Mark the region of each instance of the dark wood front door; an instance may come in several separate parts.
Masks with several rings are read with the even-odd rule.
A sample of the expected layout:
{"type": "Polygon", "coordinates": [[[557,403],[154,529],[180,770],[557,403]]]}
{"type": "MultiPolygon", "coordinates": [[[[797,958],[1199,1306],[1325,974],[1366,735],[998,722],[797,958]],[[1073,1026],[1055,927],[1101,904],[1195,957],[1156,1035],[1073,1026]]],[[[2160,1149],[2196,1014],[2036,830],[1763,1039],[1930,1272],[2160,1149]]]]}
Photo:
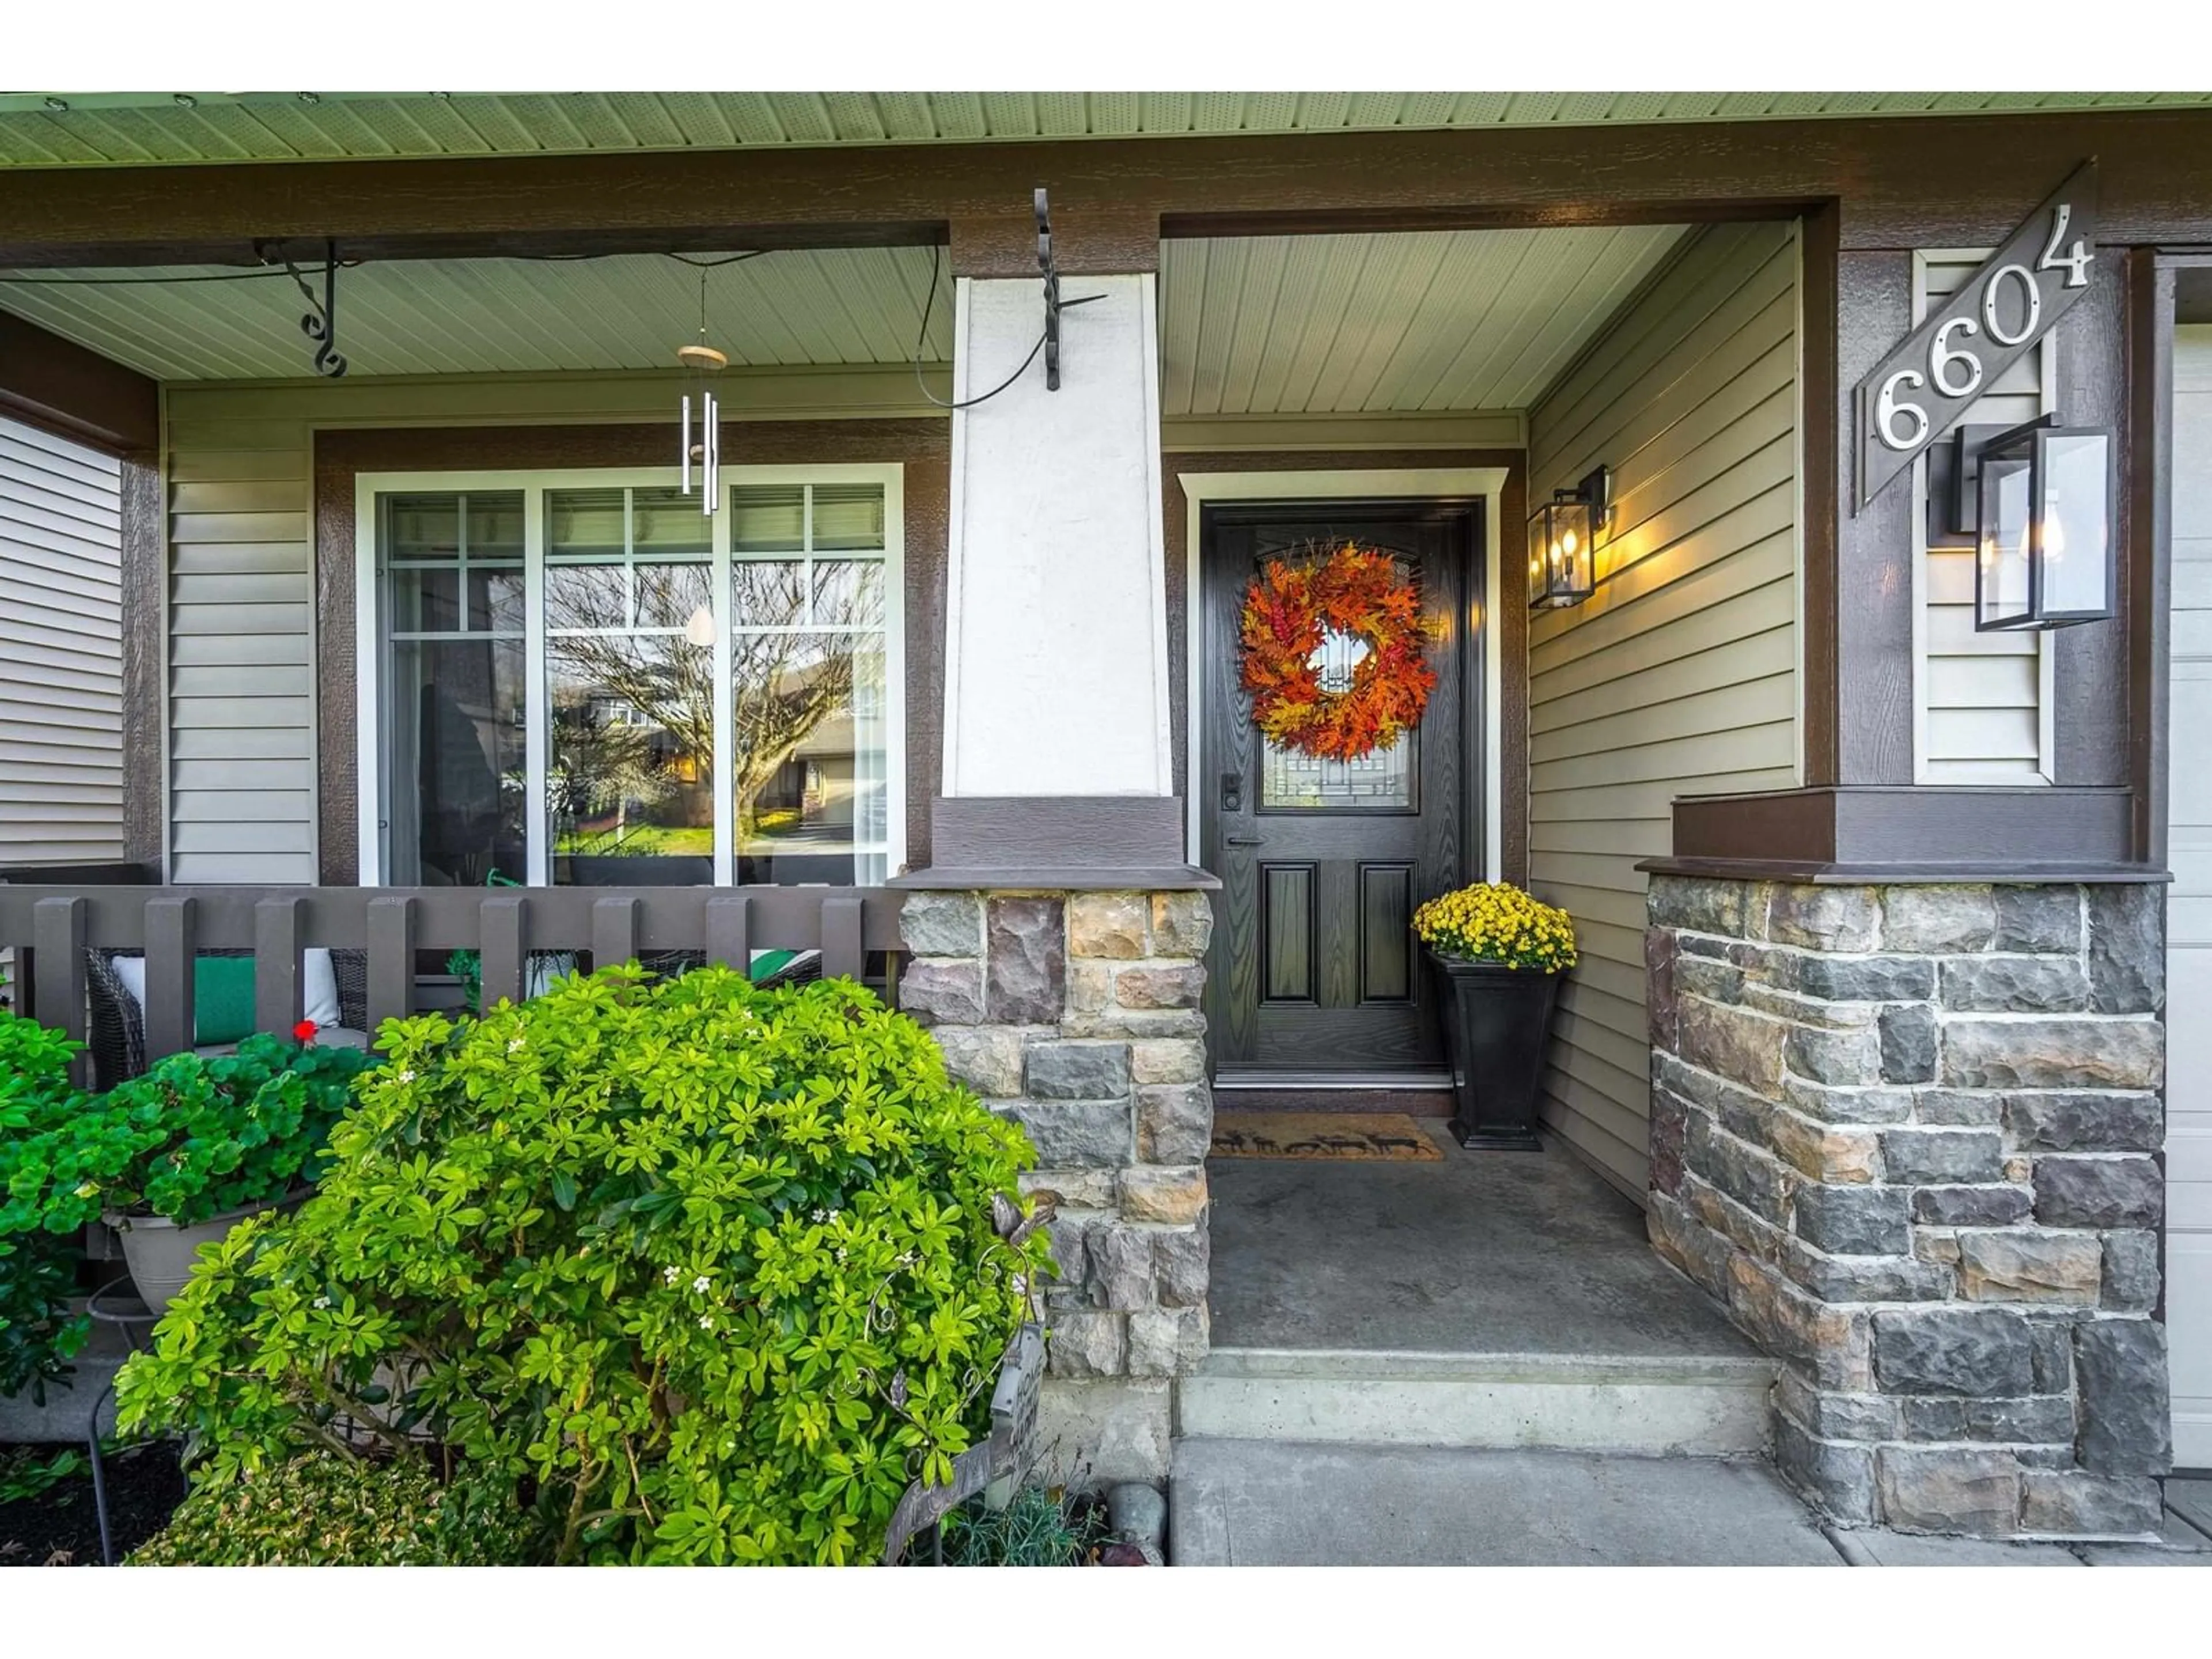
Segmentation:
{"type": "MultiPolygon", "coordinates": [[[[1474,502],[1307,503],[1207,509],[1201,524],[1201,861],[1223,881],[1211,954],[1207,1009],[1217,1080],[1294,1085],[1301,1079],[1433,1087],[1442,1066],[1438,1027],[1409,924],[1417,904],[1471,878],[1480,861],[1468,831],[1482,822],[1475,698],[1482,682],[1471,620],[1480,614],[1479,518],[1474,502]],[[1352,763],[1318,762],[1277,749],[1255,731],[1241,679],[1240,611],[1249,584],[1269,558],[1317,557],[1348,541],[1392,553],[1418,585],[1437,633],[1430,659],[1438,676],[1419,726],[1391,750],[1352,763]]],[[[1347,669],[1365,647],[1338,639],[1322,667],[1347,669]]]]}

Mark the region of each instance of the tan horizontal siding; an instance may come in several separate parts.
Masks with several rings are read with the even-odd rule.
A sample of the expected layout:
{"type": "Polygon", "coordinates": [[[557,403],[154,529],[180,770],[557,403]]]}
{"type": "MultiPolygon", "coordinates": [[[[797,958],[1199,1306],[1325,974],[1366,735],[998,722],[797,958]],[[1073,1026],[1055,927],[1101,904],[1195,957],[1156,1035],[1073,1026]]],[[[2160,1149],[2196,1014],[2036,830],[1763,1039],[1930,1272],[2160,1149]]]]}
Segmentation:
{"type": "MultiPolygon", "coordinates": [[[[1917,777],[1932,784],[2046,782],[2041,743],[2042,636],[2033,633],[1975,633],[1973,627],[1975,558],[1972,547],[1927,549],[1921,571],[1921,644],[1916,667],[1917,777]]],[[[2031,350],[1990,385],[1962,418],[1972,423],[2011,425],[2033,420],[2045,408],[2045,350],[2031,350]]],[[[1922,299],[1915,322],[1969,281],[1983,261],[1981,253],[1955,250],[1924,257],[1922,299]]],[[[1925,469],[1915,467],[1915,523],[1926,522],[1925,469]]]]}
{"type": "Polygon", "coordinates": [[[343,395],[347,388],[318,387],[280,393],[171,387],[168,395],[168,843],[172,880],[311,882],[315,878],[311,400],[343,395]]]}
{"type": "Polygon", "coordinates": [[[120,468],[112,459],[21,424],[0,418],[0,864],[119,860],[124,849],[121,717],[120,468]]]}
{"type": "Polygon", "coordinates": [[[1563,990],[1544,1086],[1546,1122],[1623,1190],[1640,1196],[1648,1180],[1649,1061],[1644,959],[1646,880],[1636,863],[1671,851],[1671,802],[1679,796],[1787,787],[1798,776],[1797,250],[1787,225],[1719,226],[1701,234],[1628,308],[1529,416],[1532,501],[1604,464],[1613,468],[1616,514],[1599,551],[1600,586],[1583,606],[1536,615],[1530,628],[1530,876],[1534,890],[1575,916],[1582,959],[1563,990]]]}

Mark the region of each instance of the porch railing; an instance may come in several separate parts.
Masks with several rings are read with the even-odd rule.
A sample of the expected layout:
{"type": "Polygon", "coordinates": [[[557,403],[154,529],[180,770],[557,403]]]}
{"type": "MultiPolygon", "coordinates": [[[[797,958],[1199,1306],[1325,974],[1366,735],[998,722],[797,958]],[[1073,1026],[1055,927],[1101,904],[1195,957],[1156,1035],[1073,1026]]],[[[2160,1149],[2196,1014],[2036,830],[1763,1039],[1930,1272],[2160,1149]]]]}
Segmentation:
{"type": "Polygon", "coordinates": [[[522,1000],[533,954],[588,952],[594,966],[658,952],[695,952],[713,962],[748,968],[754,951],[819,951],[823,976],[867,980],[871,957],[885,957],[883,988],[896,994],[901,895],[883,890],[788,887],[523,889],[167,886],[138,884],[142,866],[0,867],[0,950],[14,948],[15,1007],[82,1041],[88,1024],[86,951],[137,951],[144,955],[144,1045],[149,1060],[191,1048],[195,1024],[193,962],[200,952],[250,951],[255,958],[256,1029],[285,1034],[303,1017],[303,951],[319,948],[365,952],[368,1030],[419,1009],[418,953],[478,952],[483,1002],[522,1000]]]}

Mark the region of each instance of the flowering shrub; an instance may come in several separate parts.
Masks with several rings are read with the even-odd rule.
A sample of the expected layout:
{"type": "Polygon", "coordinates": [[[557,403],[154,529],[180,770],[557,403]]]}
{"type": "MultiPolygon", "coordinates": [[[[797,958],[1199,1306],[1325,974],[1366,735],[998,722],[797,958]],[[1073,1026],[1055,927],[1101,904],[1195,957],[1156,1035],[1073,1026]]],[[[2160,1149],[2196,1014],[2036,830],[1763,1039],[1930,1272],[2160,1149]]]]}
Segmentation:
{"type": "Polygon", "coordinates": [[[847,981],[768,992],[722,968],[651,983],[634,965],[560,982],[543,996],[456,1024],[436,1014],[384,1026],[388,1066],[362,1080],[319,1192],[293,1215],[246,1224],[209,1255],[118,1391],[125,1430],[183,1428],[207,1451],[198,1480],[218,1484],[311,1446],[367,1437],[402,1462],[438,1452],[532,1505],[554,1561],[831,1562],[878,1558],[896,1499],[913,1479],[949,1480],[951,1458],[988,1431],[990,1386],[1048,1257],[1042,1230],[1010,1244],[995,1224],[1031,1154],[1023,1134],[950,1082],[929,1035],[847,981]]]}
{"type": "Polygon", "coordinates": [[[319,1174],[331,1128],[349,1103],[352,1080],[375,1062],[366,1052],[258,1034],[226,1055],[175,1054],[99,1097],[51,1090],[0,1104],[0,1237],[37,1231],[69,1234],[106,1212],[148,1212],[191,1225],[228,1210],[281,1197],[319,1174]]]}
{"type": "Polygon", "coordinates": [[[1564,910],[1543,903],[1510,884],[1477,884],[1437,897],[1418,908],[1413,921],[1417,936],[1440,955],[1543,972],[1559,972],[1572,968],[1577,961],[1572,920],[1564,910]]]}
{"type": "Polygon", "coordinates": [[[420,1462],[374,1462],[318,1450],[264,1470],[248,1479],[191,1491],[161,1533],[131,1554],[131,1565],[498,1565],[527,1564],[535,1540],[509,1495],[478,1492],[464,1485],[441,1486],[420,1462]]]}

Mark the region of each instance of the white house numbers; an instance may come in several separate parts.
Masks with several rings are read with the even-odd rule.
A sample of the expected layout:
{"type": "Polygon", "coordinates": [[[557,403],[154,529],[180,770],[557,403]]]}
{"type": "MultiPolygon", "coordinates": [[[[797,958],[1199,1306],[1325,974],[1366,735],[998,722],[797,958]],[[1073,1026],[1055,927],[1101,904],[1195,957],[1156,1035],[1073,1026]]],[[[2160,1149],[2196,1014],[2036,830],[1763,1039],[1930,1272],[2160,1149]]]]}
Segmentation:
{"type": "Polygon", "coordinates": [[[2012,234],[1970,281],[1923,321],[1857,387],[1858,505],[1864,506],[1962,417],[1976,398],[2040,339],[2090,283],[2096,262],[2097,171],[2094,161],[2085,163],[2012,234]]]}

